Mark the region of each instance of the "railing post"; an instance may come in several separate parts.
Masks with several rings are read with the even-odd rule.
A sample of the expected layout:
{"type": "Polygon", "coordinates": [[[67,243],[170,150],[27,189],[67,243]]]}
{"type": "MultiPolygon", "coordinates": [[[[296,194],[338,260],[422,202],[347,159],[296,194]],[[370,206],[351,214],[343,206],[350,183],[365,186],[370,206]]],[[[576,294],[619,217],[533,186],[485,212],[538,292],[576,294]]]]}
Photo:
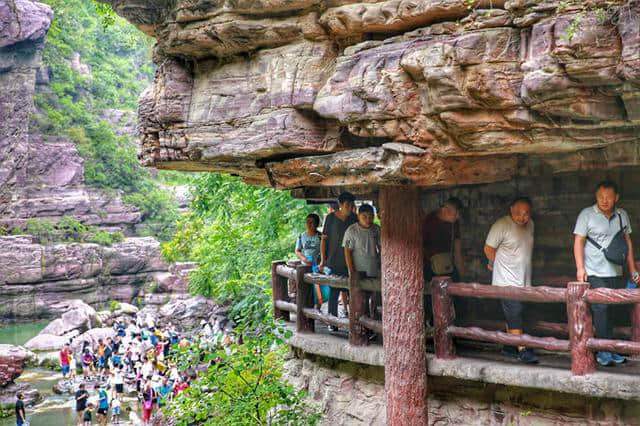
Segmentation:
{"type": "Polygon", "coordinates": [[[365,346],[368,342],[366,330],[360,323],[359,318],[365,314],[366,306],[365,293],[360,286],[358,272],[356,272],[348,278],[350,287],[349,296],[349,344],[356,346],[365,346]]]}
{"type": "Polygon", "coordinates": [[[640,342],[640,303],[636,303],[632,305],[631,316],[631,341],[640,342]]]}
{"type": "Polygon", "coordinates": [[[431,289],[434,325],[434,342],[436,358],[443,359],[453,359],[456,357],[455,348],[452,337],[448,333],[448,327],[453,324],[455,317],[455,312],[452,300],[448,293],[448,286],[451,282],[451,277],[434,277],[431,284],[431,289]]]}
{"type": "Polygon", "coordinates": [[[281,310],[276,308],[275,304],[277,300],[287,300],[288,295],[287,290],[287,280],[277,274],[277,268],[279,265],[283,265],[286,263],[283,261],[274,261],[271,266],[272,280],[272,295],[274,315],[274,319],[281,319],[286,321],[290,321],[290,316],[288,311],[281,310]]]}
{"type": "Polygon", "coordinates": [[[596,370],[596,363],[594,353],[587,346],[588,340],[593,337],[593,327],[591,310],[589,305],[584,298],[586,292],[590,287],[589,283],[583,282],[569,282],[567,286],[567,310],[568,324],[571,352],[571,367],[573,375],[583,375],[591,373],[596,370]]]}
{"type": "Polygon", "coordinates": [[[314,320],[305,316],[303,310],[305,308],[311,308],[314,306],[313,291],[312,285],[304,282],[304,274],[311,271],[311,267],[304,265],[296,266],[296,283],[297,287],[296,298],[296,303],[297,307],[296,314],[296,324],[298,332],[307,332],[314,333],[314,320]]]}

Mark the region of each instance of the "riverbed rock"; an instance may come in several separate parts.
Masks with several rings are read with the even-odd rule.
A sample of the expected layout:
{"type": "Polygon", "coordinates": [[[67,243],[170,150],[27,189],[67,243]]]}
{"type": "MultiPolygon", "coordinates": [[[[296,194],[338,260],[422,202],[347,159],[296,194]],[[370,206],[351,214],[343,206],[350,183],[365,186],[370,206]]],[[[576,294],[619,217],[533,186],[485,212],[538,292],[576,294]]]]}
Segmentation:
{"type": "Polygon", "coordinates": [[[56,319],[50,323],[42,330],[40,334],[51,334],[59,336],[65,335],[72,331],[76,330],[79,334],[91,328],[98,321],[95,309],[80,300],[73,300],[61,302],[68,306],[67,311],[63,313],[61,318],[56,319]]]}
{"type": "Polygon", "coordinates": [[[32,338],[23,345],[28,349],[34,351],[57,351],[61,350],[65,343],[69,343],[69,337],[55,335],[53,334],[42,334],[42,333],[32,338]]]}
{"type": "Polygon", "coordinates": [[[14,415],[14,412],[17,393],[22,392],[23,394],[23,401],[26,406],[32,406],[39,402],[42,399],[39,391],[27,383],[12,383],[5,387],[0,387],[0,412],[5,411],[10,416],[14,415]]]}
{"type": "Polygon", "coordinates": [[[31,352],[22,347],[8,344],[0,344],[0,388],[5,387],[21,374],[27,362],[34,359],[35,355],[31,352]]]}

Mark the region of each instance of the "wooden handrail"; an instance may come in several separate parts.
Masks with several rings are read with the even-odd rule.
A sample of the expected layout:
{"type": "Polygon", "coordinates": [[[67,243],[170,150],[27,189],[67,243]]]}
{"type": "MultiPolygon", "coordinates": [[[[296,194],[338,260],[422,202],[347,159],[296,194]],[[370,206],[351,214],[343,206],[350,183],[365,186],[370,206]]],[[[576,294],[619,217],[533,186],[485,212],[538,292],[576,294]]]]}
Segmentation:
{"type": "Polygon", "coordinates": [[[640,303],[640,289],[620,289],[599,288],[595,289],[589,289],[586,291],[585,298],[588,303],[593,304],[625,304],[640,303]]]}
{"type": "Polygon", "coordinates": [[[291,312],[295,313],[297,309],[297,304],[280,300],[276,300],[274,303],[276,308],[281,310],[284,311],[291,312]]]}
{"type": "Polygon", "coordinates": [[[478,327],[465,327],[449,326],[446,332],[452,336],[473,340],[485,341],[512,346],[525,346],[535,348],[539,348],[552,351],[563,351],[568,352],[570,348],[569,340],[563,340],[550,337],[536,337],[525,334],[519,335],[514,335],[498,331],[490,331],[482,329],[478,327]]]}
{"type": "Polygon", "coordinates": [[[305,317],[320,321],[328,325],[332,325],[340,328],[348,330],[349,328],[349,318],[339,318],[332,315],[326,315],[314,308],[304,308],[303,310],[305,317]]]}
{"type": "Polygon", "coordinates": [[[503,286],[497,286],[474,283],[450,283],[448,290],[449,294],[455,296],[479,298],[487,298],[516,300],[528,302],[551,303],[564,303],[566,300],[566,289],[554,287],[541,286],[531,287],[503,286]]]}
{"type": "Polygon", "coordinates": [[[640,342],[625,341],[621,340],[607,339],[590,338],[587,342],[587,347],[592,351],[606,351],[618,353],[636,354],[640,354],[640,342]]]}

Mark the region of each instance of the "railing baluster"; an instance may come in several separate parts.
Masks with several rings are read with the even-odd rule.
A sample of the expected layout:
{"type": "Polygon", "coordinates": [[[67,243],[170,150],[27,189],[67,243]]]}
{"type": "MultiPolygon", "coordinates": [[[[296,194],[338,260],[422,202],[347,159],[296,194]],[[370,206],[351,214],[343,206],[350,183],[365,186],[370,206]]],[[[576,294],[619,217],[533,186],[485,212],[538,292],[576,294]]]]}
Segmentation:
{"type": "Polygon", "coordinates": [[[359,321],[360,317],[365,314],[366,304],[365,297],[365,293],[360,286],[358,273],[356,271],[349,279],[350,286],[349,297],[349,344],[356,346],[365,346],[368,342],[366,330],[359,321]]]}
{"type": "Polygon", "coordinates": [[[286,279],[277,274],[277,269],[278,265],[284,265],[285,261],[274,261],[271,266],[272,278],[272,295],[274,314],[274,319],[281,319],[286,321],[290,321],[290,315],[288,311],[282,310],[277,307],[276,302],[281,300],[286,301],[288,299],[286,279]]]}
{"type": "Polygon", "coordinates": [[[436,358],[443,359],[454,359],[456,355],[453,339],[447,332],[449,326],[453,324],[455,317],[455,312],[452,300],[448,293],[448,286],[451,282],[450,277],[434,277],[432,281],[431,288],[434,326],[434,341],[436,358]]]}
{"type": "Polygon", "coordinates": [[[304,313],[303,308],[313,308],[314,304],[313,289],[313,285],[309,284],[304,281],[304,274],[310,271],[310,267],[302,265],[296,267],[296,283],[297,287],[296,298],[297,309],[296,314],[296,324],[298,332],[308,332],[313,333],[315,329],[313,319],[307,317],[304,313]]]}
{"type": "Polygon", "coordinates": [[[571,350],[571,366],[572,374],[577,375],[583,375],[591,373],[595,370],[596,366],[594,353],[588,348],[588,340],[593,337],[593,328],[592,317],[590,307],[585,298],[585,294],[589,288],[589,283],[581,282],[570,282],[567,286],[567,312],[569,333],[571,350]]]}

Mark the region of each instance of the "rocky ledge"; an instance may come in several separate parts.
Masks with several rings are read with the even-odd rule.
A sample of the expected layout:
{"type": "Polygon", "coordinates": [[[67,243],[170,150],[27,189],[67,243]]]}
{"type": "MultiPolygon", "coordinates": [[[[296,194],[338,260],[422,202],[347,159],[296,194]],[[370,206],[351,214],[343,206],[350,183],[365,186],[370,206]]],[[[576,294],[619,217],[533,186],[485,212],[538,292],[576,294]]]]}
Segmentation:
{"type": "Polygon", "coordinates": [[[141,160],[148,165],[167,169],[224,171],[242,176],[249,182],[281,188],[409,183],[430,187],[499,181],[520,175],[599,169],[638,164],[638,136],[640,128],[640,6],[639,0],[550,2],[542,0],[431,0],[341,1],[294,0],[225,1],[181,0],[160,3],[147,0],[102,0],[157,41],[154,60],[159,65],[154,84],[140,98],[141,160]]]}

